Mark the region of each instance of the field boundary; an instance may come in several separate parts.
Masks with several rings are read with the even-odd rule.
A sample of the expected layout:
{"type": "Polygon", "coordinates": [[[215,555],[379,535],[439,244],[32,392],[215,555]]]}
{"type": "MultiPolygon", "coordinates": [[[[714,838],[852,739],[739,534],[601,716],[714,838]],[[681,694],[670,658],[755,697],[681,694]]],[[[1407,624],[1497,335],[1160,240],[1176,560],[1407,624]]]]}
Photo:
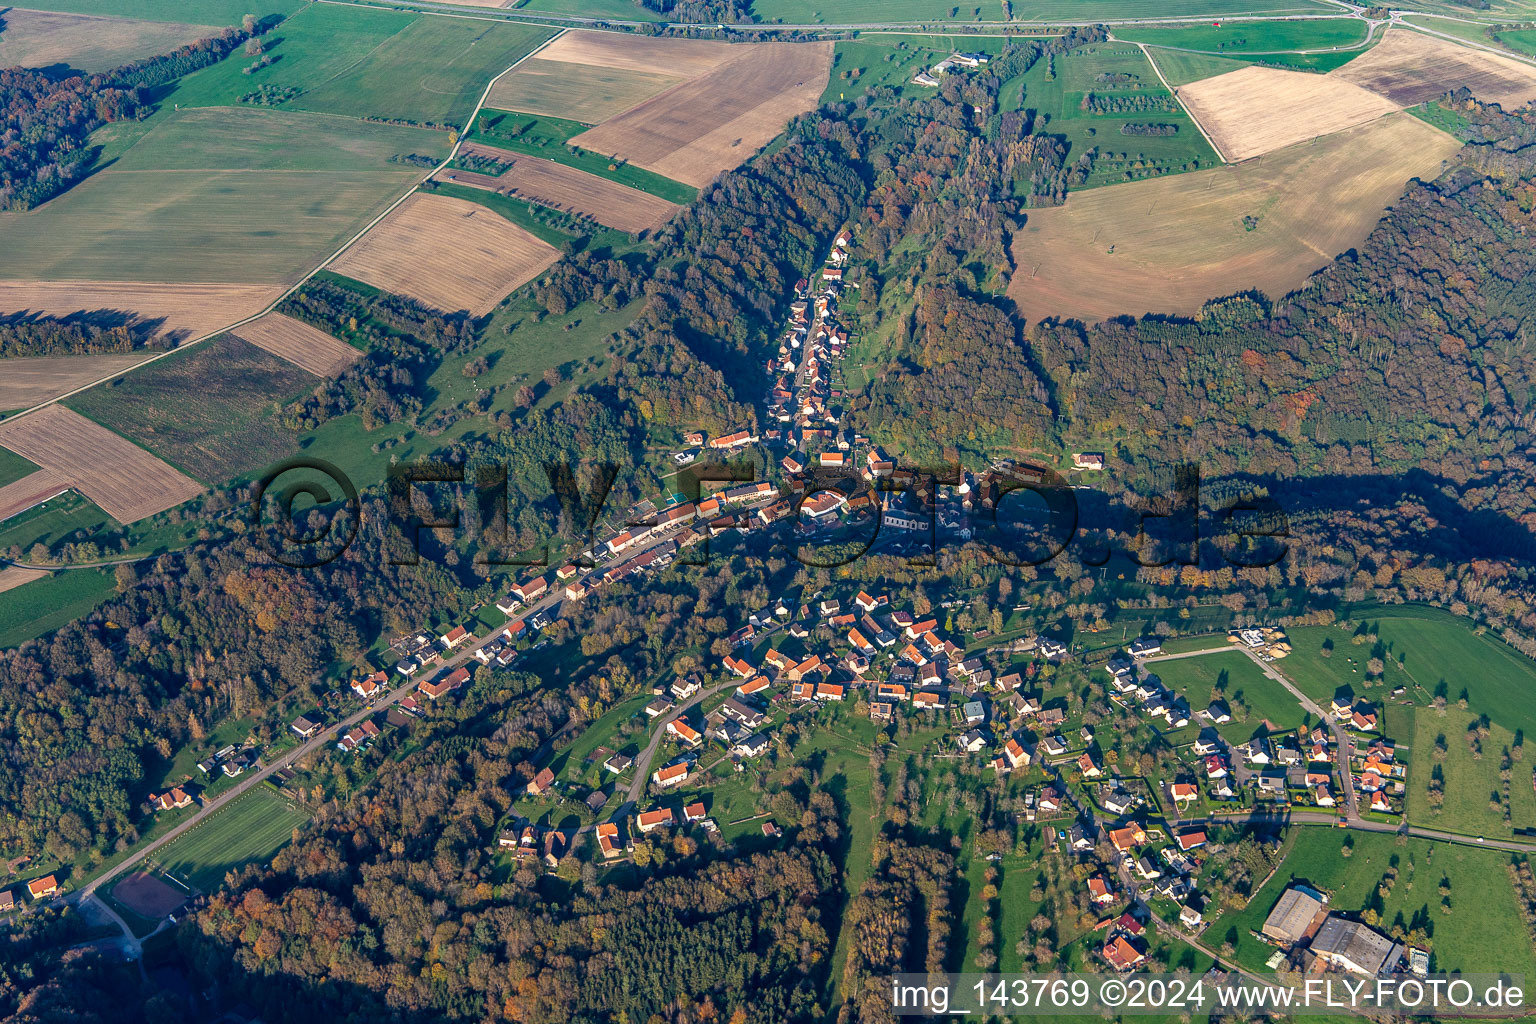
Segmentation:
{"type": "Polygon", "coordinates": [[[1218,160],[1224,164],[1229,162],[1226,156],[1196,114],[1179,96],[1177,90],[1168,83],[1146,43],[1135,43],[1140,49],[1161,83],[1195,125],[1217,156],[1218,160]]]}
{"type": "MultiPolygon", "coordinates": [[[[16,413],[6,418],[4,423],[12,423],[100,385],[120,378],[175,353],[238,329],[275,310],[287,298],[295,293],[408,199],[426,182],[452,163],[496,82],[565,33],[568,29],[563,28],[521,57],[491,79],[458,135],[458,139],[445,159],[411,184],[410,188],[338,249],[323,259],[290,287],[259,312],[187,341],[175,348],[157,354],[129,368],[113,373],[16,413]]],[[[345,2],[345,6],[368,6],[345,2]]],[[[338,2],[338,0],[320,0],[320,2],[338,2]]]]}

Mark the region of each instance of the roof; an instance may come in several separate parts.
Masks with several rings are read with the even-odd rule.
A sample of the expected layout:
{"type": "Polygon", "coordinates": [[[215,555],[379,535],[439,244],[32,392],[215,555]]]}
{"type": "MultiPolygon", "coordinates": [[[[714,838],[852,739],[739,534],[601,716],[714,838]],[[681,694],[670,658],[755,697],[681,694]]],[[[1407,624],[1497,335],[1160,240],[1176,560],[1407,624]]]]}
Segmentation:
{"type": "Polygon", "coordinates": [[[1313,952],[1368,975],[1375,975],[1391,965],[1401,954],[1401,947],[1391,939],[1360,923],[1329,915],[1310,944],[1313,952]]]}
{"type": "Polygon", "coordinates": [[[1299,887],[1291,887],[1284,892],[1266,919],[1261,930],[1264,935],[1284,944],[1295,943],[1305,936],[1318,912],[1323,909],[1323,901],[1312,892],[1299,887]]]}

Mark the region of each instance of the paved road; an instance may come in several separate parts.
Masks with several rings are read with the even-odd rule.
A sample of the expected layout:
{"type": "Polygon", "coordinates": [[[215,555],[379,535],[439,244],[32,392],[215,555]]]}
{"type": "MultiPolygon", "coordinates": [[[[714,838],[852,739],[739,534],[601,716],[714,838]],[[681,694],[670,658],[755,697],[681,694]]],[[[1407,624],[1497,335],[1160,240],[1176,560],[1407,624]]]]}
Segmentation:
{"type": "Polygon", "coordinates": [[[1358,805],[1349,763],[1350,746],[1347,738],[1337,723],[1270,663],[1257,656],[1252,650],[1242,645],[1224,644],[1220,646],[1181,653],[1155,656],[1143,660],[1147,664],[1202,656],[1238,650],[1247,656],[1265,676],[1285,688],[1310,713],[1321,723],[1328,727],[1333,737],[1336,753],[1337,765],[1345,795],[1346,816],[1351,819],[1358,818],[1358,805]]]}
{"type": "Polygon", "coordinates": [[[638,803],[650,774],[650,766],[660,745],[667,738],[666,725],[706,699],[740,684],[740,680],[733,679],[702,690],[667,714],[655,719],[655,730],[644,749],[635,760],[633,777],[627,793],[626,801],[613,816],[614,821],[621,818],[638,803]]]}

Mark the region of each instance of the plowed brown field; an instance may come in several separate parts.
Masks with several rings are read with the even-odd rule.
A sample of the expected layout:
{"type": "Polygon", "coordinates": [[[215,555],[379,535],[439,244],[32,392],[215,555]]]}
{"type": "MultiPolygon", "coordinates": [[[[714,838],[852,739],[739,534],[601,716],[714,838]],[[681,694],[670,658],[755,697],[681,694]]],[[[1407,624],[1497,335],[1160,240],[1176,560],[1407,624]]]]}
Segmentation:
{"type": "Polygon", "coordinates": [[[1350,82],[1406,107],[1438,98],[1442,94],[1465,86],[1481,101],[1499,103],[1505,110],[1512,110],[1536,99],[1536,67],[1493,53],[1481,51],[1416,32],[1392,28],[1376,47],[1331,73],[1331,77],[1350,82]]]}
{"type": "Polygon", "coordinates": [[[439,178],[524,197],[547,206],[580,214],[607,226],[626,231],[637,232],[658,228],[673,216],[680,207],[655,196],[553,161],[471,143],[465,145],[464,152],[489,157],[512,165],[502,175],[494,177],[455,170],[440,172],[439,178]]]}
{"type": "Polygon", "coordinates": [[[333,376],[339,374],[363,355],[361,351],[321,330],[274,311],[238,329],[234,333],[242,339],[319,376],[333,376]]]}
{"type": "Polygon", "coordinates": [[[105,319],[126,320],[180,340],[203,336],[258,312],[281,294],[281,286],[237,284],[186,284],[104,281],[48,281],[0,280],[0,315],[33,312],[57,317],[96,313],[105,319]]]}
{"type": "Polygon", "coordinates": [[[0,410],[14,411],[31,407],[59,397],[75,389],[116,374],[153,356],[153,351],[95,355],[10,358],[0,360],[0,410]]]}
{"type": "Polygon", "coordinates": [[[1223,157],[1230,162],[1240,161],[1379,118],[1400,108],[1399,104],[1343,79],[1275,68],[1252,66],[1180,87],[1176,94],[1210,136],[1223,157]]]}

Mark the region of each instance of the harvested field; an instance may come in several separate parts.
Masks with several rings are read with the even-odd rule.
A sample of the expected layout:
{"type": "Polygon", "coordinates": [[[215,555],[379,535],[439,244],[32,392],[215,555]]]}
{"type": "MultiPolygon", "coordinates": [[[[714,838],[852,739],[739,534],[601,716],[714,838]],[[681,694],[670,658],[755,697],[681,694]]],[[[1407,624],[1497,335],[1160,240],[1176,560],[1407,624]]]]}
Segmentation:
{"type": "Polygon", "coordinates": [[[665,92],[572,139],[572,143],[701,188],[721,172],[739,166],[780,133],[791,118],[815,107],[828,81],[833,53],[832,43],[764,43],[747,48],[745,53],[708,73],[665,92]]]}
{"type": "Polygon", "coordinates": [[[330,265],[331,270],[445,311],[468,310],[475,318],[488,313],[508,294],[559,260],[559,251],[494,212],[465,200],[417,193],[411,197],[330,265]]]}
{"type": "Polygon", "coordinates": [[[1074,194],[1064,207],[1031,211],[1024,230],[1015,235],[1013,254],[1018,267],[1008,291],[1029,321],[1054,316],[1094,321],[1117,315],[1151,313],[1193,315],[1206,300],[1256,288],[1276,298],[1296,288],[1338,254],[1360,244],[1411,177],[1433,178],[1460,145],[1453,138],[1403,112],[1249,162],[1074,194]]]}
{"type": "Polygon", "coordinates": [[[1413,31],[1391,29],[1375,48],[1330,75],[1385,97],[1400,106],[1410,106],[1438,98],[1444,92],[1466,87],[1481,101],[1498,103],[1509,111],[1536,100],[1536,67],[1493,53],[1481,51],[1413,31]]]}
{"type": "Polygon", "coordinates": [[[587,65],[575,67],[570,62],[544,59],[542,55],[526,60],[492,87],[487,103],[494,108],[556,116],[591,124],[599,123],[686,80],[680,75],[587,65]]]}
{"type": "Polygon", "coordinates": [[[172,913],[185,902],[188,894],[170,885],[153,875],[138,870],[126,876],[113,887],[111,895],[130,910],[144,918],[154,920],[172,913]]]}
{"type": "Polygon", "coordinates": [[[12,358],[0,360],[0,410],[16,411],[46,402],[76,389],[132,367],[156,354],[148,351],[94,355],[12,358]]]}
{"type": "Polygon", "coordinates": [[[10,566],[0,569],[0,593],[3,593],[50,574],[45,570],[30,569],[16,566],[10,566]]]}
{"type": "Polygon", "coordinates": [[[24,417],[0,424],[0,444],[65,480],[119,522],[127,525],[193,498],[204,489],[196,481],[113,432],[62,406],[52,405],[24,417]]]}
{"type": "Polygon", "coordinates": [[[38,470],[20,479],[0,488],[0,521],[6,520],[58,495],[69,489],[70,484],[68,480],[48,470],[38,470]]]}
{"type": "Polygon", "coordinates": [[[225,335],[167,357],[108,384],[90,389],[66,400],[67,407],[136,442],[189,473],[209,483],[234,479],[296,453],[299,433],[279,420],[278,407],[316,387],[316,379],[302,369],[233,335],[225,335]]]}
{"type": "Polygon", "coordinates": [[[281,293],[281,287],[257,284],[191,284],[112,281],[44,281],[0,280],[0,316],[31,313],[57,317],[85,315],[105,325],[133,324],[180,341],[203,336],[260,311],[281,293]]]}
{"type": "Polygon", "coordinates": [[[493,177],[456,171],[439,172],[455,181],[494,191],[506,191],[556,209],[569,211],[592,219],[603,225],[625,231],[637,232],[659,228],[677,212],[679,206],[649,194],[556,162],[468,142],[462,152],[488,157],[512,165],[501,176],[493,177]]]}
{"type": "Polygon", "coordinates": [[[42,68],[60,65],[92,73],[172,51],[187,43],[216,35],[221,29],[203,25],[147,21],[113,17],[99,17],[5,7],[3,16],[4,30],[0,34],[0,67],[42,68]]]}
{"type": "Polygon", "coordinates": [[[743,50],[754,46],[706,40],[651,37],[605,32],[571,30],[564,33],[539,52],[537,59],[685,78],[700,76],[740,56],[743,50]]]}
{"type": "Polygon", "coordinates": [[[1253,66],[1179,87],[1176,94],[1193,117],[1205,128],[1226,161],[1237,162],[1373,120],[1398,109],[1400,105],[1339,77],[1253,66]]]}
{"type": "Polygon", "coordinates": [[[311,373],[321,376],[333,376],[339,374],[363,355],[361,351],[321,330],[274,311],[237,330],[238,337],[311,373]]]}

